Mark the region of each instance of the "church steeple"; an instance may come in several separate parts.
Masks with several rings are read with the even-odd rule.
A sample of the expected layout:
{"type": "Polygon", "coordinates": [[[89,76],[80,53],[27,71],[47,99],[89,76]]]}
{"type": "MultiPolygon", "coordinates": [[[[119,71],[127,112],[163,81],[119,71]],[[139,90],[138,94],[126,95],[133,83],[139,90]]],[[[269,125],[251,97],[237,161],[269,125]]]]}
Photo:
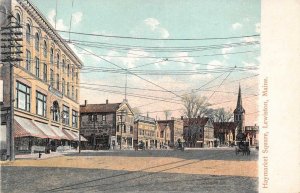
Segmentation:
{"type": "Polygon", "coordinates": [[[245,112],[245,111],[242,105],[241,90],[241,88],[239,84],[239,89],[238,96],[237,105],[235,111],[240,112],[246,113],[245,112]]]}
{"type": "Polygon", "coordinates": [[[245,110],[242,105],[242,103],[241,88],[239,84],[239,89],[237,103],[236,109],[234,111],[234,123],[235,121],[238,125],[238,130],[241,132],[245,131],[244,130],[244,122],[245,110]]]}

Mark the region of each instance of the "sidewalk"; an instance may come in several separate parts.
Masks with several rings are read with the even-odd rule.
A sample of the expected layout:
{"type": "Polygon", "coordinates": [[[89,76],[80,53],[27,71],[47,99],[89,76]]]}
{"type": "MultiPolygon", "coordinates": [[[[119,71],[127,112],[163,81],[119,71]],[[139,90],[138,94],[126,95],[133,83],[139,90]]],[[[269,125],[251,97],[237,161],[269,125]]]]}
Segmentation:
{"type": "Polygon", "coordinates": [[[68,151],[60,152],[52,152],[49,154],[42,153],[41,158],[39,158],[39,154],[37,153],[29,154],[25,154],[17,155],[15,156],[16,160],[25,159],[34,159],[32,160],[46,159],[54,157],[58,157],[66,155],[64,154],[75,153],[79,151],[77,150],[66,150],[68,151]]]}

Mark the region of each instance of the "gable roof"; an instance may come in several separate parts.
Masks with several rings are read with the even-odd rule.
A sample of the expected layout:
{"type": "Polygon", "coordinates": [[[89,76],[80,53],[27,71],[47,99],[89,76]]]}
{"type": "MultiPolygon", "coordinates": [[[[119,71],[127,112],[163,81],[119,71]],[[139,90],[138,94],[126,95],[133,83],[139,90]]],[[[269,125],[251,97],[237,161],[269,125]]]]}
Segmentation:
{"type": "Polygon", "coordinates": [[[117,112],[121,104],[122,103],[110,103],[106,104],[94,104],[80,105],[80,113],[112,113],[117,112]]]}

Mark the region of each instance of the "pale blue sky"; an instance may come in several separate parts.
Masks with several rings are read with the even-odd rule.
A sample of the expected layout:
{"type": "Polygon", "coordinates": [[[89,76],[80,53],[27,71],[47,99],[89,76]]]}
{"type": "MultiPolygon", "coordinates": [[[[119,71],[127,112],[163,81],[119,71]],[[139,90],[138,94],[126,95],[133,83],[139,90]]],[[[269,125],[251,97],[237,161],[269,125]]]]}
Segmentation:
{"type": "MultiPolygon", "coordinates": [[[[254,0],[217,0],[213,1],[209,0],[171,0],[154,0],[150,1],[134,0],[93,0],[83,1],[75,0],[72,8],[72,0],[57,0],[58,4],[56,23],[56,29],[69,31],[70,18],[73,13],[71,31],[77,32],[109,35],[168,39],[181,38],[195,38],[228,37],[252,35],[260,33],[260,1],[254,0]]],[[[226,68],[235,66],[239,67],[258,66],[260,61],[260,48],[259,44],[249,46],[248,42],[259,41],[258,37],[219,40],[193,41],[167,41],[163,40],[157,41],[95,37],[71,34],[71,40],[90,41],[98,43],[130,45],[142,47],[179,47],[202,46],[238,43],[243,43],[247,45],[235,47],[213,49],[202,51],[189,51],[179,50],[175,52],[151,52],[141,48],[137,51],[119,50],[108,48],[101,48],[83,47],[101,56],[124,56],[122,57],[104,57],[109,61],[123,67],[133,67],[159,61],[166,57],[177,62],[162,62],[135,69],[144,71],[163,70],[178,70],[213,69],[217,70],[215,65],[226,68]],[[157,58],[133,58],[137,55],[144,55],[157,58]],[[228,53],[245,52],[249,53],[227,54],[228,53]],[[209,64],[213,65],[202,65],[194,63],[209,64]],[[129,51],[134,55],[128,54],[129,51]]],[[[199,74],[191,76],[168,75],[164,72],[161,76],[140,75],[145,79],[152,81],[169,90],[175,91],[184,90],[180,92],[175,92],[179,95],[201,86],[223,73],[225,74],[204,88],[220,84],[229,73],[229,75],[220,87],[216,86],[210,89],[221,92],[200,91],[199,94],[209,97],[213,93],[209,103],[221,103],[228,100],[234,100],[215,107],[235,108],[237,95],[224,92],[237,92],[238,84],[241,83],[242,89],[245,99],[246,112],[253,113],[248,119],[250,125],[255,122],[254,117],[257,110],[256,97],[250,97],[257,93],[257,77],[234,82],[230,81],[245,77],[253,76],[259,72],[246,70],[242,72],[233,71],[232,73],[226,72],[199,74]]],[[[124,87],[125,75],[105,72],[93,72],[83,69],[81,76],[82,82],[124,87]]],[[[177,104],[167,103],[128,96],[129,101],[132,106],[141,106],[141,111],[146,112],[161,111],[165,109],[178,109],[182,107],[177,104]]],[[[125,96],[104,92],[81,89],[81,102],[86,99],[92,103],[104,103],[106,98],[113,102],[120,102],[125,96]]],[[[86,67],[94,66],[95,67],[116,68],[116,67],[98,58],[86,54],[77,47],[72,46],[79,55],[86,67]]],[[[56,1],[31,0],[54,25],[56,1]]],[[[146,89],[161,89],[129,74],[128,79],[128,86],[146,89]]],[[[166,98],[181,99],[170,93],[127,89],[131,93],[166,98]]],[[[100,87],[96,85],[97,89],[113,90],[119,92],[124,92],[123,88],[100,87]]],[[[157,116],[163,118],[162,113],[149,113],[153,117],[157,116]]],[[[179,116],[182,112],[174,111],[172,116],[179,116]]],[[[68,38],[68,34],[61,33],[62,36],[68,38]]]]}

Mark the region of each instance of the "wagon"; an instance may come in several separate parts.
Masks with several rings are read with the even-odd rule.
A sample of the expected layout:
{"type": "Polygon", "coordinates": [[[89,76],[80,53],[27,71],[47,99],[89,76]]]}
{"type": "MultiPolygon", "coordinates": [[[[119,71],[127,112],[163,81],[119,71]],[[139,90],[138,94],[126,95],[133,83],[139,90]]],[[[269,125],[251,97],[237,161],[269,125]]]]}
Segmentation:
{"type": "Polygon", "coordinates": [[[249,142],[247,141],[238,141],[237,144],[235,151],[236,155],[239,155],[237,154],[242,153],[244,155],[250,155],[250,153],[249,142]]]}
{"type": "Polygon", "coordinates": [[[236,137],[236,145],[235,152],[237,156],[240,152],[241,153],[244,155],[250,155],[250,145],[249,141],[246,141],[246,135],[243,133],[238,133],[236,137]]]}

